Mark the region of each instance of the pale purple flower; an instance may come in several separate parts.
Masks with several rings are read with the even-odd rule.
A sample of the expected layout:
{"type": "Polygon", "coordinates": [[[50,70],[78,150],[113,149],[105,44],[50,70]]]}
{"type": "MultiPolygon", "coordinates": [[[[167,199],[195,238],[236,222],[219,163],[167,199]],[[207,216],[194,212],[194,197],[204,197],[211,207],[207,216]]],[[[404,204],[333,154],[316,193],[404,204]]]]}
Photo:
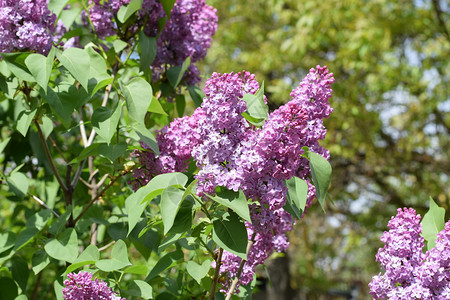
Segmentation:
{"type": "Polygon", "coordinates": [[[421,235],[420,215],[416,215],[414,209],[398,209],[398,214],[390,220],[388,225],[390,230],[384,233],[381,239],[386,245],[378,251],[376,258],[385,272],[373,277],[369,285],[371,295],[376,299],[448,299],[450,288],[450,221],[445,224],[445,228],[438,234],[435,247],[423,254],[424,239],[421,235]]]}
{"type": "Polygon", "coordinates": [[[92,280],[93,274],[89,272],[82,271],[76,274],[74,273],[70,273],[66,276],[69,278],[64,281],[65,288],[64,286],[63,291],[63,298],[69,300],[125,300],[125,298],[121,298],[117,296],[117,293],[113,292],[106,282],[98,279],[92,280]]]}
{"type": "Polygon", "coordinates": [[[47,9],[47,0],[2,0],[0,3],[0,52],[27,51],[35,51],[42,54],[47,54],[51,48],[53,40],[53,33],[55,29],[55,25],[56,15],[47,9]]]}

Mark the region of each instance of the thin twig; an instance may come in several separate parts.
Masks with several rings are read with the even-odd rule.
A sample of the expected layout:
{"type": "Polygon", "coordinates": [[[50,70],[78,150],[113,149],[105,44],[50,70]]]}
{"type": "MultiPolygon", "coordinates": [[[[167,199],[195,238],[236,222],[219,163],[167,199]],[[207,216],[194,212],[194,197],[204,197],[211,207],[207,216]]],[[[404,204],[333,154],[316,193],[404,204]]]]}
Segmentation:
{"type": "Polygon", "coordinates": [[[75,189],[76,186],[79,179],[80,181],[81,177],[81,174],[85,164],[86,160],[86,159],[82,161],[82,162],[78,168],[75,174],[71,183],[72,188],[75,189]]]}
{"type": "Polygon", "coordinates": [[[222,257],[223,252],[223,248],[220,248],[219,253],[216,259],[216,266],[214,276],[211,287],[209,296],[209,300],[214,300],[215,296],[215,292],[219,275],[220,273],[220,268],[222,257]]]}
{"type": "Polygon", "coordinates": [[[56,217],[60,217],[58,213],[57,213],[52,209],[45,204],[45,202],[36,196],[30,193],[27,194],[30,196],[42,206],[45,208],[50,210],[56,217]]]}
{"type": "Polygon", "coordinates": [[[79,121],[81,137],[82,137],[83,145],[84,145],[86,149],[87,145],[88,141],[86,133],[86,130],[84,125],[84,121],[82,119],[82,112],[80,108],[80,121],[79,121]]]}
{"type": "Polygon", "coordinates": [[[61,178],[57,169],[55,165],[46,141],[43,133],[37,120],[33,120],[37,128],[39,136],[43,144],[45,153],[48,161],[55,176],[58,182],[65,193],[69,190],[68,189],[61,178]]]}
{"type": "Polygon", "coordinates": [[[116,241],[113,241],[104,246],[98,249],[100,252],[105,250],[111,246],[115,244],[116,241]]]}
{"type": "Polygon", "coordinates": [[[76,224],[86,212],[94,203],[94,202],[102,196],[103,196],[104,192],[112,186],[121,176],[126,174],[128,172],[124,172],[119,175],[111,180],[109,184],[100,192],[99,192],[95,198],[91,199],[91,201],[87,204],[83,210],[74,221],[74,224],[76,224]]]}
{"type": "Polygon", "coordinates": [[[65,158],[63,153],[59,147],[57,145],[55,140],[54,140],[49,136],[48,138],[51,142],[53,147],[55,148],[58,153],[62,158],[65,162],[67,165],[68,163],[68,162],[65,158]]]}
{"type": "MultiPolygon", "coordinates": [[[[239,281],[240,276],[243,270],[243,268],[247,260],[242,259],[237,273],[227,293],[225,300],[230,300],[233,293],[239,281]]],[[[255,237],[256,233],[254,232],[247,246],[246,253],[248,255],[251,248],[254,242],[255,237]]]]}

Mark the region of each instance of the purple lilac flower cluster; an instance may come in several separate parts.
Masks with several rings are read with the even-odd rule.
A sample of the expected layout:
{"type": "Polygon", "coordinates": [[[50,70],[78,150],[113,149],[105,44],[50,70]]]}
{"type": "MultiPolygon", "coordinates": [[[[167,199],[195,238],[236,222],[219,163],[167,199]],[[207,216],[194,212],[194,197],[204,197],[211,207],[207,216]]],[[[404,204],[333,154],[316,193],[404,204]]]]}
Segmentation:
{"type": "Polygon", "coordinates": [[[158,41],[157,55],[153,63],[152,67],[158,74],[158,69],[164,69],[168,65],[175,66],[180,65],[189,57],[191,58],[191,64],[186,79],[188,84],[195,84],[200,81],[199,73],[194,63],[204,58],[212,40],[212,36],[216,33],[218,19],[216,13],[216,9],[206,4],[204,0],[177,0],[171,12],[170,18],[162,31],[158,41]]]}
{"type": "MultiPolygon", "coordinates": [[[[199,72],[194,63],[204,58],[217,28],[218,19],[214,8],[205,4],[205,0],[176,0],[170,16],[157,41],[157,54],[152,66],[154,80],[160,79],[167,67],[180,65],[190,56],[191,63],[185,76],[187,84],[194,84],[200,81],[199,72]]],[[[101,39],[116,34],[118,29],[114,22],[115,17],[121,6],[129,4],[130,0],[111,0],[107,1],[95,0],[90,0],[89,16],[97,34],[101,39]]],[[[158,33],[158,21],[166,16],[162,4],[157,0],[144,0],[133,24],[129,24],[120,30],[127,31],[120,33],[122,38],[128,38],[134,35],[140,26],[144,26],[144,33],[148,36],[156,37],[158,33]]]]}
{"type": "Polygon", "coordinates": [[[55,25],[56,15],[47,9],[47,0],[2,0],[0,3],[0,52],[12,52],[18,50],[22,50],[35,51],[42,54],[47,54],[51,48],[53,40],[52,36],[55,29],[55,25]]]}
{"type": "Polygon", "coordinates": [[[77,274],[73,273],[70,273],[66,276],[69,278],[64,281],[65,288],[64,286],[63,291],[63,298],[69,300],[93,300],[91,299],[100,300],[125,300],[125,298],[118,297],[116,293],[111,290],[104,281],[96,279],[92,281],[92,273],[82,271],[77,274]]]}
{"type": "Polygon", "coordinates": [[[134,170],[132,175],[134,179],[133,186],[135,191],[141,186],[145,185],[149,182],[151,178],[159,174],[174,172],[183,172],[187,169],[193,147],[199,143],[200,136],[197,132],[199,122],[205,118],[204,110],[198,108],[191,117],[186,116],[175,120],[168,126],[157,132],[156,139],[160,149],[160,155],[157,156],[145,143],[140,143],[145,151],[135,151],[133,154],[139,161],[141,167],[134,170]]]}
{"type": "MultiPolygon", "coordinates": [[[[248,199],[256,200],[250,207],[252,223],[246,223],[249,239],[253,238],[254,242],[240,278],[240,284],[248,284],[252,279],[256,266],[263,263],[274,251],[285,251],[289,245],[285,233],[292,228],[292,217],[282,208],[286,202],[287,189],[283,181],[297,175],[304,179],[310,174],[309,164],[299,156],[305,152],[301,147],[308,146],[313,151],[329,159],[329,153],[318,145],[318,140],[323,138],[326,132],[321,119],[328,117],[332,110],[329,105],[331,94],[331,85],[334,81],[333,74],[325,67],[318,67],[309,71],[308,75],[291,94],[292,100],[270,114],[262,128],[256,128],[248,123],[242,115],[248,108],[243,98],[244,94],[255,94],[260,87],[254,75],[247,72],[223,74],[214,73],[207,81],[204,91],[205,97],[202,105],[192,116],[180,118],[157,134],[161,154],[157,157],[152,151],[144,151],[136,153],[143,166],[133,174],[139,181],[135,188],[149,180],[146,176],[166,172],[185,171],[187,159],[193,158],[199,170],[196,176],[198,182],[197,195],[215,194],[215,187],[222,186],[235,191],[241,189],[248,199]],[[182,150],[176,152],[177,147],[182,150]]],[[[224,251],[220,271],[230,281],[237,273],[241,259],[234,254],[224,251]]],[[[314,186],[309,183],[307,208],[311,203],[315,195],[314,186]]]]}
{"type": "Polygon", "coordinates": [[[390,230],[384,233],[381,239],[386,245],[377,252],[376,259],[385,271],[374,277],[369,285],[371,295],[376,299],[435,299],[439,300],[450,299],[450,221],[445,224],[445,228],[438,234],[435,247],[423,254],[424,239],[421,235],[422,229],[420,222],[421,216],[416,214],[415,209],[398,209],[397,215],[391,219],[388,225],[390,230]]]}
{"type": "MultiPolygon", "coordinates": [[[[128,5],[131,0],[110,0],[106,1],[96,0],[90,0],[89,17],[99,38],[104,38],[118,33],[118,29],[114,22],[116,16],[120,8],[124,5],[128,5]]],[[[138,11],[136,20],[129,26],[123,29],[128,32],[121,32],[122,37],[129,37],[134,35],[140,26],[144,25],[144,32],[149,36],[156,36],[158,29],[158,20],[166,15],[165,14],[161,3],[156,0],[144,0],[142,4],[142,8],[138,11]]]]}

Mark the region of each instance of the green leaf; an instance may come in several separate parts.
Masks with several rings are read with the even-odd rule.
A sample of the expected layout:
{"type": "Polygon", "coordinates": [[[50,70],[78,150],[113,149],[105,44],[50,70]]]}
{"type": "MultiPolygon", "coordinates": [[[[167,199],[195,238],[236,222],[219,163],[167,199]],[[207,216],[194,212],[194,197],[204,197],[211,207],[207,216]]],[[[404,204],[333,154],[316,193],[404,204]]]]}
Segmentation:
{"type": "Polygon", "coordinates": [[[289,205],[294,211],[294,217],[301,219],[301,217],[305,208],[307,199],[308,187],[307,183],[303,180],[295,176],[285,182],[288,189],[287,200],[289,205]]]}
{"type": "Polygon", "coordinates": [[[115,132],[121,115],[121,106],[118,101],[114,108],[111,109],[106,107],[98,107],[93,113],[91,122],[95,129],[98,135],[103,138],[106,143],[109,143],[115,132]]]}
{"type": "Polygon", "coordinates": [[[149,281],[165,270],[177,264],[177,261],[183,259],[184,256],[182,251],[179,249],[175,251],[167,254],[162,257],[156,264],[151,271],[145,280],[145,281],[149,281]]]}
{"type": "Polygon", "coordinates": [[[113,45],[115,52],[118,53],[128,46],[129,45],[125,42],[119,39],[115,39],[117,40],[114,40],[113,45]]]}
{"type": "Polygon", "coordinates": [[[54,128],[53,126],[53,122],[50,118],[45,115],[41,118],[42,123],[41,128],[45,139],[47,139],[49,135],[50,135],[54,128]]]}
{"type": "Polygon", "coordinates": [[[125,97],[126,101],[127,108],[131,119],[137,123],[144,124],[145,117],[153,97],[152,87],[149,83],[140,77],[136,77],[131,80],[128,84],[121,84],[121,89],[125,97]]]}
{"type": "Polygon", "coordinates": [[[265,121],[266,120],[262,119],[255,118],[249,115],[248,113],[244,112],[243,111],[242,115],[249,123],[257,127],[260,127],[264,125],[265,121]]]}
{"type": "Polygon", "coordinates": [[[159,155],[159,147],[155,137],[154,137],[153,133],[148,130],[144,125],[140,124],[134,124],[133,128],[138,136],[139,136],[140,140],[141,141],[147,145],[156,155],[159,155]]]}
{"type": "Polygon", "coordinates": [[[68,70],[79,83],[83,86],[86,91],[88,91],[88,83],[90,72],[90,57],[87,51],[83,49],[73,47],[67,49],[62,52],[57,52],[57,56],[62,65],[68,70]]]}
{"type": "Polygon", "coordinates": [[[44,248],[48,255],[53,258],[59,260],[66,261],[71,263],[74,262],[78,255],[78,239],[76,231],[72,228],[69,228],[64,231],[59,239],[51,239],[45,244],[44,248]]]}
{"type": "Polygon", "coordinates": [[[55,55],[55,48],[52,48],[50,52],[47,57],[40,54],[34,54],[34,53],[30,55],[25,59],[25,63],[37,83],[41,86],[43,90],[47,90],[47,86],[49,81],[52,70],[53,63],[55,55]]]}
{"type": "Polygon", "coordinates": [[[33,254],[32,259],[32,269],[35,275],[36,275],[46,267],[50,262],[49,256],[47,255],[45,251],[41,250],[38,250],[33,254]]]}
{"type": "Polygon", "coordinates": [[[129,267],[128,266],[125,270],[124,268],[124,273],[136,274],[141,275],[146,275],[148,272],[148,267],[145,265],[133,265],[129,267]]]}
{"type": "Polygon", "coordinates": [[[174,66],[167,70],[167,76],[170,83],[173,88],[176,88],[180,82],[184,75],[191,62],[191,58],[189,56],[183,63],[181,66],[174,66]]]}
{"type": "Polygon", "coordinates": [[[422,234],[424,238],[427,242],[427,249],[429,250],[435,247],[436,243],[437,235],[440,231],[444,229],[445,225],[445,209],[437,205],[431,197],[429,198],[430,206],[428,212],[424,216],[421,223],[423,229],[422,234]]]}
{"type": "Polygon", "coordinates": [[[74,109],[73,106],[69,105],[64,105],[60,99],[57,93],[56,93],[49,87],[47,87],[47,91],[45,93],[42,89],[40,92],[40,96],[41,95],[43,100],[44,100],[49,104],[51,108],[58,118],[67,129],[70,126],[71,118],[72,113],[74,109]]]}
{"type": "Polygon", "coordinates": [[[80,162],[90,156],[97,156],[99,153],[99,148],[101,144],[97,143],[95,143],[82,150],[80,154],[75,158],[71,161],[70,160],[69,164],[72,164],[80,162]]]}
{"type": "Polygon", "coordinates": [[[176,1],[177,0],[162,0],[160,1],[163,6],[163,8],[167,16],[170,18],[171,12],[176,1]]]}
{"type": "Polygon", "coordinates": [[[37,110],[35,109],[33,110],[25,110],[19,113],[18,117],[16,121],[16,129],[25,137],[28,131],[28,129],[35,115],[37,110]]]}
{"type": "Polygon", "coordinates": [[[188,261],[186,267],[187,272],[188,272],[193,279],[196,280],[199,285],[201,285],[201,280],[207,275],[209,270],[211,267],[211,260],[206,260],[200,265],[193,261],[188,261]]]}
{"type": "Polygon", "coordinates": [[[176,98],[176,108],[178,116],[181,117],[184,115],[185,108],[186,104],[185,97],[184,95],[177,95],[176,98]]]}
{"type": "Polygon", "coordinates": [[[60,233],[65,227],[65,225],[69,218],[72,211],[71,206],[69,206],[64,214],[60,215],[50,226],[49,231],[52,235],[56,235],[60,233]]]}
{"type": "Polygon", "coordinates": [[[163,221],[164,229],[164,235],[170,230],[174,223],[175,218],[178,211],[181,203],[183,199],[184,191],[174,187],[170,186],[162,191],[161,200],[161,216],[163,221]]]}
{"type": "Polygon", "coordinates": [[[22,248],[30,242],[31,242],[34,237],[39,231],[38,229],[33,227],[34,228],[27,228],[20,233],[17,238],[15,242],[15,246],[13,250],[15,252],[16,252],[22,248]]]}
{"type": "Polygon", "coordinates": [[[9,137],[7,138],[0,143],[0,154],[3,153],[4,150],[9,142],[11,138],[12,137],[9,137]]]}
{"type": "Polygon", "coordinates": [[[0,289],[1,293],[0,298],[2,300],[15,300],[15,299],[18,295],[18,288],[15,283],[11,278],[7,277],[1,277],[0,280],[0,289]]]}
{"type": "Polygon", "coordinates": [[[1,53],[2,58],[6,63],[10,71],[21,80],[31,82],[36,82],[34,77],[28,69],[25,63],[26,58],[32,53],[24,52],[17,52],[13,53],[1,53]]]}
{"type": "Polygon", "coordinates": [[[0,233],[0,253],[2,253],[14,247],[14,243],[16,239],[16,235],[12,232],[6,232],[4,233],[0,233]]]}
{"type": "Polygon", "coordinates": [[[163,192],[163,190],[170,186],[183,186],[187,183],[188,177],[181,173],[167,173],[165,174],[161,174],[156,176],[146,185],[137,190],[136,192],[128,197],[125,202],[125,209],[128,215],[128,223],[129,227],[128,234],[129,235],[138,222],[144,210],[147,205],[147,201],[151,200],[155,197],[163,192]]]}
{"type": "Polygon", "coordinates": [[[141,8],[142,4],[142,0],[131,0],[129,4],[121,6],[121,7],[117,13],[118,20],[122,23],[125,23],[126,20],[138,10],[141,8]]]}
{"type": "Polygon", "coordinates": [[[126,243],[122,240],[118,240],[114,245],[111,254],[111,259],[104,259],[97,261],[95,265],[101,270],[106,272],[110,272],[121,269],[131,264],[129,261],[128,256],[127,247],[126,243]]]}
{"type": "Polygon", "coordinates": [[[165,112],[157,98],[153,96],[152,98],[149,106],[148,109],[149,112],[152,112],[160,114],[167,116],[167,113],[165,112]]]}
{"type": "Polygon", "coordinates": [[[89,56],[89,66],[90,64],[89,77],[92,78],[99,78],[110,77],[107,73],[107,65],[105,59],[92,47],[87,47],[86,50],[89,56]]]}
{"type": "Polygon", "coordinates": [[[127,145],[126,142],[121,142],[118,144],[108,144],[110,145],[104,144],[100,144],[98,148],[98,153],[102,156],[106,157],[107,158],[112,162],[113,162],[118,158],[124,154],[127,149],[127,145]]]}
{"type": "Polygon", "coordinates": [[[179,207],[179,208],[172,226],[169,231],[169,233],[183,233],[191,229],[193,217],[193,209],[195,201],[193,197],[190,195],[184,199],[179,207]]]}
{"type": "Polygon", "coordinates": [[[50,219],[52,215],[51,211],[49,209],[45,209],[37,212],[31,218],[27,219],[26,226],[28,228],[33,228],[33,227],[39,230],[39,231],[43,229],[46,225],[50,219]]]}
{"type": "Polygon", "coordinates": [[[140,297],[144,299],[152,299],[153,297],[153,292],[152,288],[147,282],[140,280],[133,280],[129,286],[128,290],[126,292],[127,295],[135,296],[140,297]]]}
{"type": "Polygon", "coordinates": [[[10,174],[10,176],[6,178],[6,180],[8,184],[11,191],[19,197],[21,198],[25,197],[26,194],[28,190],[29,184],[28,177],[22,173],[18,172],[13,172],[15,173],[10,174]]]}
{"type": "Polygon", "coordinates": [[[247,102],[247,112],[251,117],[264,120],[267,119],[268,115],[268,106],[265,104],[264,99],[264,81],[261,85],[260,89],[254,94],[245,94],[242,99],[247,102]]]}
{"type": "Polygon", "coordinates": [[[228,212],[222,215],[221,219],[217,219],[213,221],[213,231],[212,240],[225,250],[238,256],[243,259],[247,259],[246,248],[247,248],[248,238],[247,231],[244,223],[235,212],[228,212]]]}
{"type": "Polygon", "coordinates": [[[54,13],[58,16],[64,8],[69,0],[49,0],[48,5],[48,9],[54,13]]]}
{"type": "Polygon", "coordinates": [[[331,176],[332,170],[331,166],[327,160],[319,154],[309,151],[308,150],[307,155],[310,162],[311,172],[313,180],[314,185],[316,188],[316,195],[323,210],[325,211],[324,202],[326,198],[331,176]]]}
{"type": "Polygon", "coordinates": [[[176,233],[172,235],[169,233],[166,238],[164,238],[161,242],[158,247],[158,253],[160,253],[166,249],[171,245],[175,243],[183,236],[184,232],[182,233],[176,233]]]}
{"type": "Polygon", "coordinates": [[[66,274],[70,273],[79,268],[86,265],[93,264],[94,264],[99,260],[100,256],[98,248],[94,245],[89,245],[70,266],[66,269],[65,274],[66,274]]]}
{"type": "Polygon", "coordinates": [[[188,91],[196,107],[200,107],[203,101],[203,99],[205,96],[202,90],[199,88],[195,86],[188,86],[188,91]]]}
{"type": "Polygon", "coordinates": [[[16,256],[12,258],[11,263],[12,261],[11,270],[12,276],[22,290],[25,291],[27,287],[27,283],[30,272],[27,261],[26,262],[23,258],[16,256]]]}
{"type": "Polygon", "coordinates": [[[242,218],[247,221],[251,223],[251,220],[247,200],[243,192],[240,190],[236,192],[229,190],[223,187],[217,187],[215,196],[207,196],[216,202],[231,209],[242,218]]]}
{"type": "Polygon", "coordinates": [[[140,71],[144,71],[148,70],[150,66],[153,62],[156,56],[157,50],[157,42],[156,37],[148,37],[142,30],[139,34],[139,39],[140,61],[140,71]]]}
{"type": "MultiPolygon", "coordinates": [[[[60,14],[60,19],[66,27],[67,28],[72,28],[72,26],[76,18],[80,16],[83,9],[81,6],[76,5],[72,5],[67,9],[63,9],[60,14]]],[[[72,37],[79,36],[83,34],[83,32],[81,28],[77,28],[73,30],[71,30],[62,37],[69,39],[72,37]],[[75,31],[75,33],[71,35],[70,33],[72,32],[75,31]]],[[[64,0],[63,0],[62,2],[68,2],[64,0]]]]}

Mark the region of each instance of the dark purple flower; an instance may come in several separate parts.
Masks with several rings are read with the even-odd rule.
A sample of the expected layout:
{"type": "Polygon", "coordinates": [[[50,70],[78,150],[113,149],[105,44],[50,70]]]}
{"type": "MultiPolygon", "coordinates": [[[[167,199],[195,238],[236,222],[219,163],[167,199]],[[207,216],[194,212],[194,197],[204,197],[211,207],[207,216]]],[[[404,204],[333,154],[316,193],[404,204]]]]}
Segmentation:
{"type": "Polygon", "coordinates": [[[29,51],[35,51],[42,54],[47,54],[51,48],[53,40],[53,35],[55,28],[56,15],[47,9],[47,0],[2,0],[0,3],[0,52],[9,52],[26,50],[29,51]]]}

